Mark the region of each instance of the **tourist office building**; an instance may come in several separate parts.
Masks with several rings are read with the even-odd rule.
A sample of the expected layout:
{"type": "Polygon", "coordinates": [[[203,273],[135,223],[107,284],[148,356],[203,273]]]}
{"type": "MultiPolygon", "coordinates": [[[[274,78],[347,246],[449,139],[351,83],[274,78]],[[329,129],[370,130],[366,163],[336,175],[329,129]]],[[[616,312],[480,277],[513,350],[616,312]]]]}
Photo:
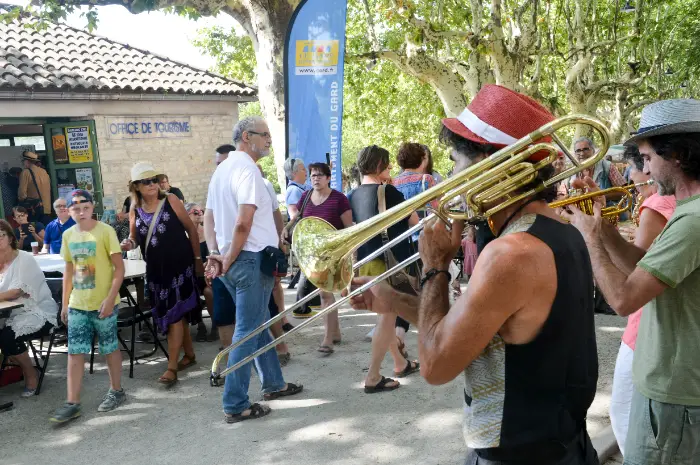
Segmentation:
{"type": "MultiPolygon", "coordinates": [[[[139,161],[149,161],[169,177],[171,184],[181,189],[188,201],[203,202],[214,167],[214,153],[217,146],[231,142],[232,129],[238,120],[239,104],[256,100],[256,89],[211,73],[61,24],[55,24],[39,31],[23,26],[32,19],[25,18],[8,24],[0,23],[0,171],[3,184],[22,164],[21,152],[31,150],[38,154],[51,179],[52,199],[66,197],[74,187],[86,189],[95,195],[97,213],[114,208],[119,211],[128,191],[131,165],[139,161]]],[[[0,204],[0,217],[11,215],[12,202],[5,199],[0,204]]]]}

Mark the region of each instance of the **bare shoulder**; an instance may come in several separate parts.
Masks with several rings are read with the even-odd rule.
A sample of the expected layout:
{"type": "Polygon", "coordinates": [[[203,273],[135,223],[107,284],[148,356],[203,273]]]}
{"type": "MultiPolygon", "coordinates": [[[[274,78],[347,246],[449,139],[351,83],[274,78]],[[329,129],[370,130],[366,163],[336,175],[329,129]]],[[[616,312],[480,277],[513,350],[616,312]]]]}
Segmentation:
{"type": "Polygon", "coordinates": [[[500,267],[510,267],[517,266],[521,268],[525,267],[536,266],[541,263],[542,259],[552,255],[551,250],[542,241],[527,233],[521,232],[506,235],[491,242],[486,246],[479,257],[479,261],[484,261],[500,267]]]}

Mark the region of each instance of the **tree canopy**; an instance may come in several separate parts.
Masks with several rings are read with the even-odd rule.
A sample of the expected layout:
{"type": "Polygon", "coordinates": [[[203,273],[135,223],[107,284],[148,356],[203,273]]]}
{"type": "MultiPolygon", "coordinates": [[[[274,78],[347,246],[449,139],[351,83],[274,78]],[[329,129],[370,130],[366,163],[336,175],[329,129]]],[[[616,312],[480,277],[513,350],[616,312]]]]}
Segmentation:
{"type": "MultiPolygon", "coordinates": [[[[394,152],[402,141],[420,141],[433,147],[438,169],[445,173],[449,168],[445,150],[439,148],[436,138],[442,116],[456,116],[484,83],[497,83],[534,96],[558,115],[579,112],[597,116],[610,124],[614,141],[622,140],[635,125],[641,106],[661,98],[694,97],[700,63],[700,15],[693,0],[409,0],[348,0],[348,11],[343,154],[344,166],[352,162],[360,147],[374,142],[394,152]]],[[[135,13],[162,8],[194,18],[220,13],[232,16],[248,34],[239,38],[234,31],[204,29],[195,44],[217,58],[216,72],[248,82],[257,80],[260,96],[260,110],[268,120],[274,135],[275,165],[280,181],[284,148],[283,47],[290,18],[300,0],[178,0],[42,0],[36,12],[40,18],[55,20],[83,4],[90,8],[84,11],[88,25],[98,20],[95,6],[119,3],[135,13]]]]}

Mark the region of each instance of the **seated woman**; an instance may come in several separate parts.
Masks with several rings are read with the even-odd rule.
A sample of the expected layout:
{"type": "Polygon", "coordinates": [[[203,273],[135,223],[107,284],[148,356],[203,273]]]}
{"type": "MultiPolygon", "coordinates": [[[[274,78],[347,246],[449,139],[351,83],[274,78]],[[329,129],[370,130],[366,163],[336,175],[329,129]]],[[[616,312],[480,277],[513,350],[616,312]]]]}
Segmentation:
{"type": "Polygon", "coordinates": [[[21,397],[29,397],[35,394],[38,383],[38,376],[30,358],[25,342],[40,335],[47,335],[51,327],[56,325],[58,307],[52,296],[39,265],[30,253],[18,250],[18,242],[8,222],[0,219],[0,301],[14,301],[24,306],[13,311],[5,322],[5,326],[0,331],[0,349],[4,355],[21,367],[25,381],[25,387],[21,397]]]}
{"type": "MultiPolygon", "coordinates": [[[[203,223],[203,218],[204,212],[202,208],[199,204],[193,202],[185,203],[185,209],[193,223],[197,229],[198,239],[200,246],[200,254],[203,260],[207,260],[209,253],[204,234],[203,223]]],[[[204,296],[208,313],[213,317],[213,296],[212,287],[208,284],[203,276],[198,276],[197,283],[199,288],[200,294],[204,296]]],[[[195,339],[198,342],[214,341],[218,338],[216,326],[212,317],[212,326],[210,334],[208,336],[206,327],[203,321],[199,321],[197,328],[197,333],[195,339]]],[[[200,303],[198,311],[201,317],[202,308],[200,303]]]]}

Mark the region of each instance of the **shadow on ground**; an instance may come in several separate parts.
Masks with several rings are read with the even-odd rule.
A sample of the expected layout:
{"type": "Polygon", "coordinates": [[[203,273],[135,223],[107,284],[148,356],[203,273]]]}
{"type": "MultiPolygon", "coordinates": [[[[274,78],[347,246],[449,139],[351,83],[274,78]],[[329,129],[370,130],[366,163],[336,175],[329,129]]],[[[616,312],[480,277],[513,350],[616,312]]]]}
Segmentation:
{"type": "MultiPolygon", "coordinates": [[[[340,312],[344,338],[333,355],[323,358],[315,350],[321,339],[321,328],[314,327],[291,338],[292,361],[284,370],[286,381],[304,383],[305,389],[301,396],[269,403],[274,412],[265,419],[227,425],[222,421],[221,388],[211,388],[208,383],[210,364],[218,349],[218,342],[196,344],[198,365],[182,373],[180,383],[167,391],[155,381],[165,368],[164,358],[155,358],[136,365],[134,379],[127,378],[128,368],[124,370],[124,386],[128,394],[128,403],[114,412],[102,414],[95,411],[108,386],[107,373],[101,357],[93,375],[86,373],[83,391],[83,416],[70,424],[56,428],[49,424],[47,416],[64,401],[66,355],[54,356],[41,396],[19,400],[20,385],[3,388],[0,394],[15,401],[16,409],[0,415],[0,436],[3,442],[0,463],[9,465],[98,463],[102,465],[150,464],[218,464],[297,465],[301,463],[345,465],[368,464],[461,464],[466,452],[461,432],[461,379],[440,387],[429,386],[417,374],[402,381],[402,387],[394,392],[370,395],[362,392],[362,380],[369,358],[369,345],[363,338],[375,322],[374,315],[347,310],[340,312]]],[[[607,411],[614,362],[621,333],[604,328],[624,328],[624,318],[597,315],[599,354],[601,365],[598,395],[589,415],[589,428],[592,434],[608,424],[607,411]]],[[[258,379],[254,376],[251,382],[251,399],[260,400],[258,379]]],[[[408,336],[408,349],[416,357],[416,334],[408,336]]],[[[393,366],[387,357],[384,374],[389,376],[393,366]]],[[[294,296],[288,291],[287,300],[294,296]]]]}

